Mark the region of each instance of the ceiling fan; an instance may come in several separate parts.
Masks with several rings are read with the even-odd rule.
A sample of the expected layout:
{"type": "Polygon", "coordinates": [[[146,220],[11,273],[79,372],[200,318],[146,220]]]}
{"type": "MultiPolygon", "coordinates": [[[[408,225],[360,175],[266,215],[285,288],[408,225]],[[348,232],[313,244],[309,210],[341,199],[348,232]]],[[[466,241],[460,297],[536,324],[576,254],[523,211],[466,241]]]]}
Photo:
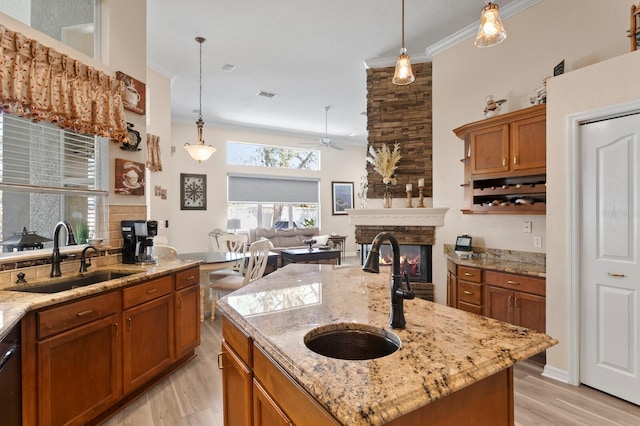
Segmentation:
{"type": "Polygon", "coordinates": [[[326,106],[324,107],[325,113],[325,136],[320,139],[319,143],[320,147],[327,147],[332,148],[338,150],[343,150],[343,148],[334,144],[330,138],[328,136],[327,130],[328,116],[328,112],[330,108],[330,106],[326,106]]]}

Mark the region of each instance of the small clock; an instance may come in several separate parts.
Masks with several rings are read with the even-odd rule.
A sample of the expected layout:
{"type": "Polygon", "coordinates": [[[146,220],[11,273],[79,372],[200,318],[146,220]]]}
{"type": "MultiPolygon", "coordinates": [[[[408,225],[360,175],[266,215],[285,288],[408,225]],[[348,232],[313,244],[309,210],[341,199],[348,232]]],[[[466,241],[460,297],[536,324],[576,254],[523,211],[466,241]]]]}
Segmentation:
{"type": "Polygon", "coordinates": [[[133,129],[134,124],[127,122],[127,131],[129,142],[123,142],[120,148],[124,150],[135,151],[139,151],[142,149],[138,147],[141,141],[141,137],[139,132],[133,129]]]}
{"type": "Polygon", "coordinates": [[[196,174],[185,174],[181,173],[180,176],[181,200],[181,210],[206,210],[206,175],[196,174]]]}

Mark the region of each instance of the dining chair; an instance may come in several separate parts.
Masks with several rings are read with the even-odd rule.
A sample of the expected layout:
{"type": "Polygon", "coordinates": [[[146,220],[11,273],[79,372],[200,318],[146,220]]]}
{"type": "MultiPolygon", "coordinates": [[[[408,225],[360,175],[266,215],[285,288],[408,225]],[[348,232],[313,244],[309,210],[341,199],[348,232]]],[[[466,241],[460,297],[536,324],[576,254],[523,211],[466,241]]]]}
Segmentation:
{"type": "Polygon", "coordinates": [[[154,255],[158,262],[171,262],[177,259],[177,250],[173,247],[166,245],[154,245],[154,255]]]}
{"type": "Polygon", "coordinates": [[[230,275],[212,282],[210,287],[213,291],[213,295],[211,309],[211,319],[214,319],[216,301],[223,295],[234,291],[263,276],[267,263],[270,248],[268,240],[260,240],[251,244],[249,250],[249,255],[248,264],[244,272],[244,276],[236,275],[230,275]]]}
{"type": "Polygon", "coordinates": [[[237,258],[235,262],[231,268],[221,269],[212,271],[209,276],[209,281],[211,282],[229,276],[243,276],[245,261],[245,255],[248,239],[247,235],[225,234],[217,236],[222,251],[232,252],[236,254],[237,258]]]}

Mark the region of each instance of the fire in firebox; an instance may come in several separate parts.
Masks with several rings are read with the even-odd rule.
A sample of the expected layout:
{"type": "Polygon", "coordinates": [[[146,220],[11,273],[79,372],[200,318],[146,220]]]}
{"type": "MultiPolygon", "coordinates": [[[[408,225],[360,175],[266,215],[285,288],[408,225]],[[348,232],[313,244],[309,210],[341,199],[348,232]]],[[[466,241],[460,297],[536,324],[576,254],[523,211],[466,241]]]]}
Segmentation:
{"type": "MultiPolygon", "coordinates": [[[[407,273],[410,280],[414,281],[431,282],[432,275],[431,272],[431,245],[408,245],[400,244],[400,265],[401,273],[407,273]]],[[[391,246],[384,243],[380,248],[380,265],[391,265],[393,257],[391,246]]],[[[367,244],[362,247],[365,251],[364,256],[368,255],[371,246],[367,244]]]]}

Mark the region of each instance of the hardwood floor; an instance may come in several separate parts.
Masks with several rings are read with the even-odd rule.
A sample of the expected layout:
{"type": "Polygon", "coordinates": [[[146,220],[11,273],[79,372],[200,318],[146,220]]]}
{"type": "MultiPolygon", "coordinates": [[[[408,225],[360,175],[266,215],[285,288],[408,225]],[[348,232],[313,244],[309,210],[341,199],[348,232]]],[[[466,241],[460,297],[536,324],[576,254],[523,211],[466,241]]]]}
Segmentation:
{"type": "MultiPolygon", "coordinates": [[[[196,351],[197,357],[109,420],[103,425],[110,426],[122,425],[141,426],[210,426],[223,425],[221,375],[217,365],[217,355],[220,349],[221,336],[221,319],[212,322],[208,320],[202,323],[202,344],[196,351]]],[[[514,372],[515,394],[515,424],[519,426],[542,425],[586,425],[590,426],[623,425],[640,425],[640,407],[621,400],[585,386],[573,387],[541,376],[542,366],[526,361],[516,365],[514,372]]]]}

